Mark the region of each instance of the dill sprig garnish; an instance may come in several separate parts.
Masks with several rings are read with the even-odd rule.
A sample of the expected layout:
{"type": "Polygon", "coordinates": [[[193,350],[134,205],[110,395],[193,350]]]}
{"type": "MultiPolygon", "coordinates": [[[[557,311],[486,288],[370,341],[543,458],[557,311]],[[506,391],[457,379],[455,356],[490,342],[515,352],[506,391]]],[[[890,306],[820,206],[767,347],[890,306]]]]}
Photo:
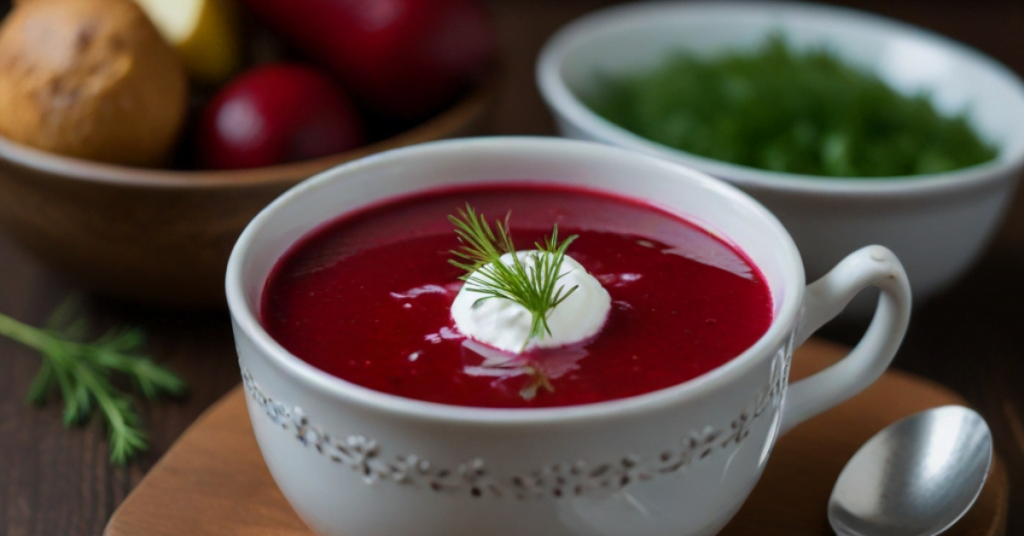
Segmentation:
{"type": "Polygon", "coordinates": [[[466,281],[466,289],[483,295],[474,305],[491,298],[505,298],[521,305],[532,314],[531,330],[527,341],[552,334],[547,320],[550,312],[572,294],[579,286],[566,290],[564,285],[557,285],[561,277],[560,272],[567,248],[578,236],[574,235],[559,243],[557,223],[543,244],[535,243],[536,251],[532,266],[526,267],[516,252],[509,229],[510,212],[503,221],[495,220],[496,234],[482,214],[478,214],[467,202],[466,210],[458,209],[458,216],[449,215],[449,220],[453,224],[462,246],[450,252],[458,258],[448,260],[451,264],[467,271],[461,278],[466,281]],[[501,262],[503,254],[511,254],[511,263],[501,262]]]}
{"type": "Polygon", "coordinates": [[[91,342],[84,342],[89,330],[84,317],[72,318],[77,300],[66,300],[53,314],[45,329],[35,328],[0,313],[0,334],[38,351],[44,357],[41,367],[29,386],[27,400],[36,405],[42,405],[54,389],[58,390],[64,401],[63,423],[67,426],[87,423],[95,409],[99,409],[107,425],[111,463],[122,465],[148,447],[146,435],[132,403],[132,397],[115,386],[111,378],[115,373],[128,377],[146,399],[155,399],[163,395],[176,396],[185,393],[186,385],[178,375],[137,354],[146,340],[140,329],[112,329],[91,342]]]}

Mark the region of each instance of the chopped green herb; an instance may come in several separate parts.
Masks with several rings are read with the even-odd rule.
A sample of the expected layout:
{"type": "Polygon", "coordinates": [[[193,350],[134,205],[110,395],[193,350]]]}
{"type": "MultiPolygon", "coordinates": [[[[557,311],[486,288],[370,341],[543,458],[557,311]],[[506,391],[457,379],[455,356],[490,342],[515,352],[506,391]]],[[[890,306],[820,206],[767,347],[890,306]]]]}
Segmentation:
{"type": "Polygon", "coordinates": [[[661,144],[706,157],[762,169],[800,174],[845,177],[886,177],[938,173],[983,163],[996,157],[997,150],[977,138],[962,114],[950,118],[939,115],[926,94],[907,96],[897,93],[875,76],[845,64],[824,48],[797,53],[777,34],[755,52],[736,52],[705,58],[679,52],[653,70],[639,75],[603,77],[596,90],[582,98],[596,113],[630,131],[661,144]]]}

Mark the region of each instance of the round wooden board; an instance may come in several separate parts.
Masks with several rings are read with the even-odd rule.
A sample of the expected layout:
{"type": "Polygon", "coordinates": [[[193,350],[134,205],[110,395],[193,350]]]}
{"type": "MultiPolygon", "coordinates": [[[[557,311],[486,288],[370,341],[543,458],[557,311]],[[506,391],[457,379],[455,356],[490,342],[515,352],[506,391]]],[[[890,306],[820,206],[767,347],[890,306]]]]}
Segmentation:
{"type": "MultiPolygon", "coordinates": [[[[109,521],[105,534],[112,536],[234,536],[308,536],[312,534],[288,505],[266,469],[253,436],[244,404],[244,394],[239,387],[224,397],[194,423],[126,499],[109,521]]],[[[935,406],[965,403],[959,396],[940,385],[893,370],[857,397],[795,428],[777,443],[762,478],[745,505],[721,534],[729,536],[754,535],[789,536],[833,535],[826,518],[826,506],[833,484],[845,463],[864,442],[885,426],[905,416],[935,406]]],[[[1002,536],[1005,532],[1008,492],[1006,471],[997,455],[985,487],[971,511],[946,534],[950,536],[1002,536]]],[[[843,347],[811,340],[797,351],[791,373],[794,380],[824,368],[847,352],[843,347]]]]}

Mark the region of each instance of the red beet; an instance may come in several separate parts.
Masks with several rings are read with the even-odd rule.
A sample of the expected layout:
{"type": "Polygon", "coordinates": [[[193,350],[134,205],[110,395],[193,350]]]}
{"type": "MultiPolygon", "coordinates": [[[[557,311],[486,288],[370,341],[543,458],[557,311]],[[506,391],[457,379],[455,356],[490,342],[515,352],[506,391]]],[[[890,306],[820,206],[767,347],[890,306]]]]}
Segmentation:
{"type": "Polygon", "coordinates": [[[476,0],[243,0],[251,9],[282,36],[309,56],[321,60],[334,71],[352,94],[376,112],[391,116],[416,117],[434,111],[455,97],[460,89],[485,70],[495,51],[496,41],[493,23],[485,7],[476,0]]]}
{"type": "Polygon", "coordinates": [[[204,167],[222,169],[259,167],[309,159],[345,151],[361,145],[364,139],[360,118],[347,97],[328,76],[310,67],[286,64],[276,64],[255,68],[237,77],[213,97],[201,115],[198,135],[200,156],[204,167]]]}

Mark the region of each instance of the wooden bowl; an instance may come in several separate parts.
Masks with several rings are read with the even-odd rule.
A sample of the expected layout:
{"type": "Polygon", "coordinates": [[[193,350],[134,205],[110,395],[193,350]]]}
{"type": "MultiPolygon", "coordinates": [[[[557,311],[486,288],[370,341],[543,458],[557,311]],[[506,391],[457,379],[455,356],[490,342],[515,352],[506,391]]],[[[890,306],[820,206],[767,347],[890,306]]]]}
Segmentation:
{"type": "Polygon", "coordinates": [[[100,295],[144,303],[178,306],[221,306],[224,302],[224,271],[231,248],[246,224],[270,201],[302,180],[338,164],[394,148],[439,139],[481,134],[497,85],[493,82],[483,85],[427,122],[387,139],[351,151],[314,160],[271,167],[224,171],[187,171],[135,168],[98,163],[47,153],[0,138],[0,225],[29,252],[81,285],[100,295]]]}

